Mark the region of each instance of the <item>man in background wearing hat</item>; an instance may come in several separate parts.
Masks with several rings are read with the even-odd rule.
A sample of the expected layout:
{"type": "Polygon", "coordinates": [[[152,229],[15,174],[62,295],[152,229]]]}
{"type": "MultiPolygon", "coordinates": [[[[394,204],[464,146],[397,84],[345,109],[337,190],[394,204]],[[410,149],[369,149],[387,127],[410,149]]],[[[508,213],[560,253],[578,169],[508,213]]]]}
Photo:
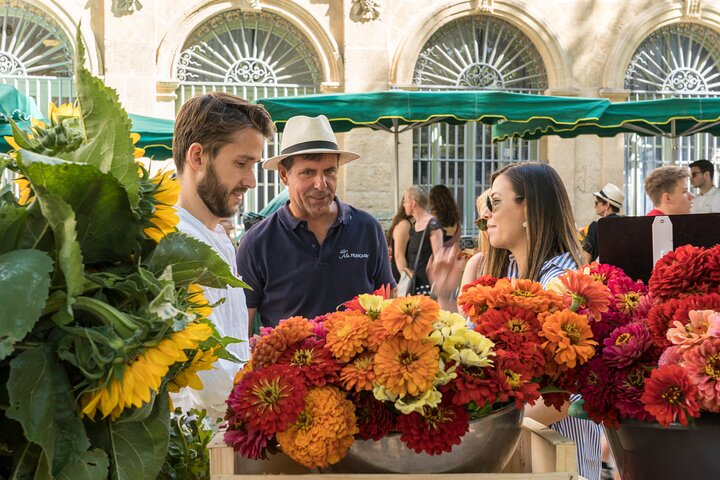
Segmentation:
{"type": "MultiPolygon", "coordinates": [[[[594,192],[595,200],[594,204],[596,213],[601,218],[617,217],[623,206],[625,197],[621,189],[612,183],[607,183],[600,191],[594,192]]],[[[598,258],[598,221],[593,221],[588,227],[586,236],[583,243],[583,248],[585,252],[587,263],[592,262],[598,258]]]]}
{"type": "Polygon", "coordinates": [[[384,233],[378,221],[369,214],[340,201],[335,195],[339,165],[359,158],[358,154],[338,149],[336,138],[326,117],[322,115],[316,117],[296,116],[288,120],[281,140],[281,154],[264,161],[263,169],[277,170],[289,193],[289,201],[271,216],[254,226],[244,236],[236,255],[238,271],[253,290],[246,292],[249,319],[258,311],[263,326],[275,326],[282,319],[297,315],[310,318],[333,311],[344,302],[359,294],[372,292],[385,285],[396,286],[391,272],[384,233]]]}

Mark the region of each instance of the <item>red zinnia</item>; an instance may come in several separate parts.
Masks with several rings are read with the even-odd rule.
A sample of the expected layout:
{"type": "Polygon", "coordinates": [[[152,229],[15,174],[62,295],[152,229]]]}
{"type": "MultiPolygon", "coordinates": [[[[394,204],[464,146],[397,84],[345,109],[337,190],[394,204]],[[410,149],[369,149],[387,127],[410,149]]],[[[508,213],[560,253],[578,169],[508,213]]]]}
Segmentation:
{"type": "Polygon", "coordinates": [[[464,365],[459,365],[456,370],[457,378],[450,385],[454,392],[452,398],[452,402],[457,405],[464,405],[472,401],[480,408],[486,405],[492,405],[498,400],[503,402],[509,400],[509,386],[504,380],[505,375],[498,371],[495,366],[491,367],[476,367],[464,365]]]}
{"type": "Polygon", "coordinates": [[[244,457],[250,459],[267,459],[267,454],[270,449],[268,447],[268,441],[274,436],[258,430],[247,431],[243,424],[234,424],[232,417],[231,419],[228,428],[224,435],[224,440],[226,444],[230,446],[244,457]]]}
{"type": "Polygon", "coordinates": [[[384,402],[377,401],[371,393],[365,392],[361,392],[350,395],[350,398],[354,403],[359,431],[357,437],[363,440],[367,440],[372,439],[376,441],[384,437],[395,429],[395,417],[384,402]]]}
{"type": "Polygon", "coordinates": [[[689,317],[690,310],[720,310],[720,294],[714,293],[704,294],[693,295],[680,299],[671,299],[656,305],[648,311],[648,323],[654,344],[661,348],[669,347],[671,343],[666,336],[668,330],[675,319],[685,324],[689,317]]]}
{"type": "Polygon", "coordinates": [[[706,290],[703,283],[706,271],[706,252],[704,248],[690,245],[685,245],[665,254],[655,265],[649,283],[650,291],[656,296],[663,299],[673,298],[683,294],[692,294],[706,290]]]}
{"type": "Polygon", "coordinates": [[[602,354],[608,365],[623,368],[628,366],[642,356],[652,346],[652,341],[651,336],[645,324],[637,322],[629,324],[615,329],[604,341],[605,348],[603,349],[602,354]]]}
{"type": "Polygon", "coordinates": [[[325,340],[314,337],[310,337],[284,351],[276,363],[289,365],[293,367],[292,371],[301,373],[305,380],[307,386],[320,386],[337,381],[339,377],[340,366],[332,355],[330,351],[325,348],[325,340]]]}
{"type": "Polygon", "coordinates": [[[407,415],[401,415],[397,422],[397,430],[402,433],[401,440],[417,453],[425,452],[430,455],[438,455],[444,452],[450,452],[453,445],[461,444],[461,439],[469,429],[469,416],[463,405],[452,405],[444,401],[436,408],[425,408],[424,415],[414,412],[407,415]]]}
{"type": "Polygon", "coordinates": [[[683,425],[688,425],[688,417],[698,417],[700,413],[698,404],[696,400],[697,388],[691,381],[684,369],[677,365],[665,365],[654,370],[651,375],[645,382],[645,391],[642,397],[642,401],[645,405],[645,409],[654,416],[661,425],[667,426],[672,422],[678,421],[683,425]]]}
{"type": "Polygon", "coordinates": [[[230,408],[247,426],[251,430],[259,430],[268,434],[273,434],[279,431],[283,431],[296,421],[298,415],[304,408],[304,400],[307,390],[303,382],[303,377],[297,375],[286,365],[274,365],[266,368],[249,372],[243,378],[234,388],[227,401],[230,408]]]}

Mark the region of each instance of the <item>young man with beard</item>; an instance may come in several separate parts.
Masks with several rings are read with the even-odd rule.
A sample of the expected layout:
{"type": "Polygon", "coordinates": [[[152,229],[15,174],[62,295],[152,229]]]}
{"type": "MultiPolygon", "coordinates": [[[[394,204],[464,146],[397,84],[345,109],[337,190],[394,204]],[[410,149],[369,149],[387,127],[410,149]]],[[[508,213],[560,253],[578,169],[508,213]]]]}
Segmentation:
{"type": "MultiPolygon", "coordinates": [[[[268,113],[262,108],[236,96],[220,91],[192,98],[183,105],[177,115],[174,130],[173,155],[181,188],[181,192],[176,206],[179,219],[178,229],[211,246],[229,265],[233,274],[237,276],[234,258],[234,247],[219,220],[236,215],[244,193],[256,185],[254,169],[262,154],[265,139],[273,135],[274,127],[268,113]]],[[[204,294],[210,305],[223,301],[215,306],[210,316],[220,335],[234,337],[245,341],[229,346],[229,350],[244,362],[250,358],[248,343],[248,315],[243,288],[227,287],[223,289],[205,288],[204,294]]],[[[225,400],[231,389],[234,376],[240,365],[220,359],[212,370],[199,372],[205,388],[200,391],[187,388],[174,398],[176,405],[186,408],[197,406],[207,409],[212,419],[225,414],[225,400]]]]}
{"type": "Polygon", "coordinates": [[[396,288],[391,271],[384,232],[378,221],[369,214],[340,201],[335,195],[339,165],[359,158],[358,154],[340,150],[328,119],[323,115],[316,117],[297,116],[289,119],[282,136],[281,154],[264,162],[263,169],[277,170],[289,193],[289,201],[271,216],[251,228],[242,239],[237,255],[238,271],[254,290],[247,292],[247,302],[250,319],[258,310],[263,326],[276,326],[280,320],[298,315],[310,318],[333,311],[341,304],[359,294],[372,292],[385,285],[396,288]]]}

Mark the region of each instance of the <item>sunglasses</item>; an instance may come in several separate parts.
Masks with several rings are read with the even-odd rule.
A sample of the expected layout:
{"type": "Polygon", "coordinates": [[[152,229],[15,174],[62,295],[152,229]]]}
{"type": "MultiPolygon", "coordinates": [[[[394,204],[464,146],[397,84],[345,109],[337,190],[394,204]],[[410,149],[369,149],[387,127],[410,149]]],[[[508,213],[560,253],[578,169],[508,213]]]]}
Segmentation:
{"type": "Polygon", "coordinates": [[[480,231],[486,231],[487,229],[487,220],[483,218],[476,218],[474,221],[475,225],[477,226],[480,231]]]}
{"type": "MultiPolygon", "coordinates": [[[[501,200],[497,199],[493,200],[489,195],[486,198],[486,207],[488,211],[492,213],[492,212],[496,211],[501,201],[501,200]]],[[[524,196],[522,195],[515,195],[513,198],[516,200],[520,200],[524,198],[524,196]]]]}

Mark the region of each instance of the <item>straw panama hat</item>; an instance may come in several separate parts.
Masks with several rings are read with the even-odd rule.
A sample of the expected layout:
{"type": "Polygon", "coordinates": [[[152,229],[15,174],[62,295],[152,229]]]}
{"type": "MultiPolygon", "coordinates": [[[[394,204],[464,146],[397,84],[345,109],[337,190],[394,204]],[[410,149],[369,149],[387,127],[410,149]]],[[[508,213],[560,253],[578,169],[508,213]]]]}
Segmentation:
{"type": "Polygon", "coordinates": [[[607,183],[599,192],[594,192],[594,196],[595,196],[611,204],[618,208],[622,208],[625,198],[624,194],[619,187],[611,183],[607,183]]]}
{"type": "Polygon", "coordinates": [[[320,115],[316,117],[296,116],[289,118],[282,136],[280,148],[280,155],[269,158],[262,165],[265,170],[277,170],[279,162],[288,157],[302,154],[331,153],[340,154],[339,165],[347,163],[360,157],[360,155],[353,152],[339,150],[336,138],[329,121],[326,116],[320,115]]]}

